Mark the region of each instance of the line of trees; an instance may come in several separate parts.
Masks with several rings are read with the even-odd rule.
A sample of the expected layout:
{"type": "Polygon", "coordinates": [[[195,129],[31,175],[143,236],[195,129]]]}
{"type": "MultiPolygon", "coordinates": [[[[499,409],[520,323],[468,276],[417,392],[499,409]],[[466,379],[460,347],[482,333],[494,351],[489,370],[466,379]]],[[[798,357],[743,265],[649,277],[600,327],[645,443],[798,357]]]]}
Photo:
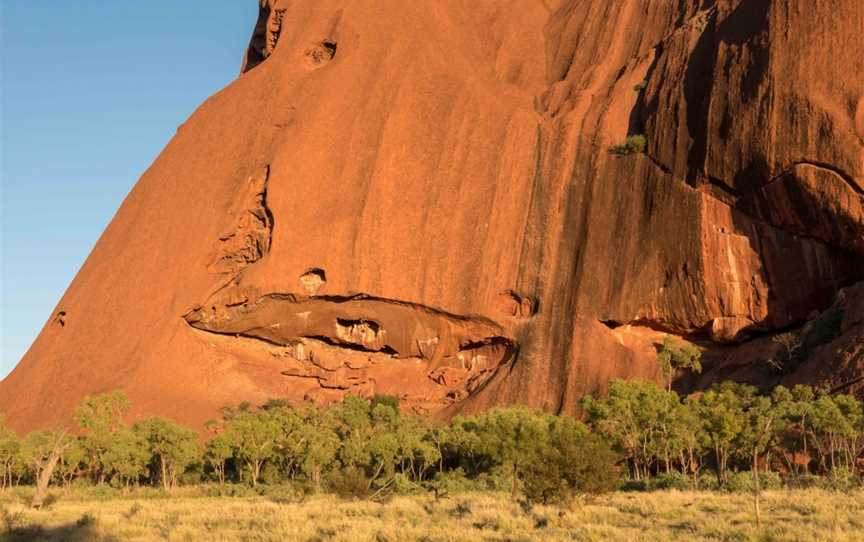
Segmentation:
{"type": "Polygon", "coordinates": [[[767,473],[793,481],[816,475],[843,476],[860,482],[864,449],[864,414],[861,402],[849,395],[818,394],[809,386],[779,387],[765,395],[750,386],[728,382],[685,398],[650,381],[613,381],[606,396],[583,398],[584,421],[518,407],[505,408],[443,422],[404,414],[393,396],[349,397],[328,407],[294,406],[277,399],[255,408],[247,403],[223,409],[221,420],[206,423],[206,439],[172,421],[157,416],[126,424],[129,401],[120,391],[86,398],[74,413],[78,434],[36,431],[20,439],[0,421],[0,488],[37,482],[106,484],[122,488],[146,484],[169,490],[182,483],[257,484],[291,483],[308,490],[369,497],[416,490],[499,489],[547,503],[577,493],[595,493],[620,487],[623,478],[633,485],[648,484],[659,479],[712,487],[727,486],[745,471],[758,490],[767,473]]]}
{"type": "Polygon", "coordinates": [[[601,399],[586,397],[583,401],[588,423],[626,454],[631,479],[642,480],[654,474],[676,471],[688,475],[697,475],[706,465],[713,470],[719,483],[728,482],[730,469],[772,470],[794,475],[817,473],[824,474],[839,470],[852,472],[858,469],[864,447],[864,415],[861,402],[851,395],[817,395],[811,387],[800,385],[790,389],[778,385],[769,395],[758,394],[756,387],[727,381],[704,392],[681,398],[675,392],[661,389],[647,381],[613,381],[607,396],[601,399]]]}

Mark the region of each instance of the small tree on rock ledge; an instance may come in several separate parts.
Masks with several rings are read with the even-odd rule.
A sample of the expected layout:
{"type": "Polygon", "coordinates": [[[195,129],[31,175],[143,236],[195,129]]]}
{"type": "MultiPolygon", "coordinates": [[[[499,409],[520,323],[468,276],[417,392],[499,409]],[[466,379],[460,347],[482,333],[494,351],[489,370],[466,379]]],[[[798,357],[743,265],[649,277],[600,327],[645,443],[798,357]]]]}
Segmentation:
{"type": "Polygon", "coordinates": [[[609,150],[610,153],[620,155],[624,155],[635,154],[644,152],[647,142],[645,136],[641,134],[628,136],[623,144],[612,146],[609,150]]]}
{"type": "Polygon", "coordinates": [[[663,340],[660,352],[658,354],[658,362],[660,363],[663,374],[667,381],[667,390],[671,390],[672,381],[678,370],[689,370],[694,373],[701,373],[702,368],[701,361],[701,352],[695,347],[689,344],[681,348],[676,347],[671,338],[667,335],[663,340]]]}

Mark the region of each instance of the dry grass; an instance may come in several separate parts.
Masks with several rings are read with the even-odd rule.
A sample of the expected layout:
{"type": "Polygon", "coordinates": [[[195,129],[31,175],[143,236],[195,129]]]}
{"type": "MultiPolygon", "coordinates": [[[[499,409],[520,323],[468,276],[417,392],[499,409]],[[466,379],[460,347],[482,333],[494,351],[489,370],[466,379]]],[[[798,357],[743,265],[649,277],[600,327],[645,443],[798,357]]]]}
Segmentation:
{"type": "Polygon", "coordinates": [[[719,540],[860,541],[864,530],[864,492],[845,494],[814,490],[766,492],[763,499],[763,528],[756,529],[749,495],[669,491],[646,493],[617,493],[564,507],[522,507],[503,494],[473,493],[437,500],[429,496],[397,497],[386,503],[341,501],[331,496],[312,497],[302,502],[276,502],[266,497],[200,497],[184,496],[156,499],[95,499],[66,494],[44,511],[29,510],[21,503],[21,496],[0,493],[0,534],[0,540],[47,540],[296,541],[454,541],[469,540],[510,541],[579,540],[594,541],[719,540]]]}

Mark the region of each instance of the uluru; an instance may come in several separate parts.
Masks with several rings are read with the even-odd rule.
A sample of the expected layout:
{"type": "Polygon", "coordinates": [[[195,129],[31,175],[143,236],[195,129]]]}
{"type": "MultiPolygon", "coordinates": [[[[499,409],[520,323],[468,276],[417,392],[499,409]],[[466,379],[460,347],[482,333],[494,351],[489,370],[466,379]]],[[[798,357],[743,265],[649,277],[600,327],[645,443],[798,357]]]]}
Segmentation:
{"type": "Polygon", "coordinates": [[[557,413],[578,413],[580,396],[604,390],[611,378],[663,379],[656,358],[665,338],[700,349],[704,371],[677,377],[674,388],[687,393],[728,378],[763,386],[803,383],[862,396],[864,384],[864,5],[858,0],[318,0],[246,0],[260,14],[235,80],[195,110],[129,194],[19,365],[0,384],[0,412],[21,433],[62,422],[84,396],[121,389],[132,401],[134,415],[164,415],[198,428],[226,405],[274,399],[325,404],[349,395],[393,394],[411,412],[443,417],[518,403],[557,413]]]}

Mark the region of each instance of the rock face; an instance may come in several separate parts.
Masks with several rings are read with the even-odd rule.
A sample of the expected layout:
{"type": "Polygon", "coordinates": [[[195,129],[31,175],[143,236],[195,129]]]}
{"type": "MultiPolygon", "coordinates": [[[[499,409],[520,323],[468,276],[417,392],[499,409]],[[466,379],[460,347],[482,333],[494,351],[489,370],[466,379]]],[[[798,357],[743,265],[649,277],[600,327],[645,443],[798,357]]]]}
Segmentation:
{"type": "MultiPolygon", "coordinates": [[[[325,402],[349,393],[396,393],[409,409],[443,415],[518,402],[558,412],[575,412],[580,395],[602,389],[610,378],[657,378],[656,349],[663,332],[686,336],[706,350],[708,382],[735,358],[761,376],[749,353],[772,334],[794,328],[836,303],[840,289],[864,279],[864,6],[856,0],[441,0],[296,3],[285,0],[263,0],[240,77],[197,110],[131,192],[26,356],[0,387],[0,408],[20,430],[62,420],[84,394],[123,388],[139,413],[165,414],[194,425],[214,416],[219,406],[274,397],[325,402]],[[645,135],[645,153],[611,154],[609,148],[636,134],[645,135]]],[[[804,363],[798,375],[830,380],[837,370],[852,380],[863,373],[864,321],[851,319],[840,337],[849,356],[821,356],[819,372],[804,363]]]]}

